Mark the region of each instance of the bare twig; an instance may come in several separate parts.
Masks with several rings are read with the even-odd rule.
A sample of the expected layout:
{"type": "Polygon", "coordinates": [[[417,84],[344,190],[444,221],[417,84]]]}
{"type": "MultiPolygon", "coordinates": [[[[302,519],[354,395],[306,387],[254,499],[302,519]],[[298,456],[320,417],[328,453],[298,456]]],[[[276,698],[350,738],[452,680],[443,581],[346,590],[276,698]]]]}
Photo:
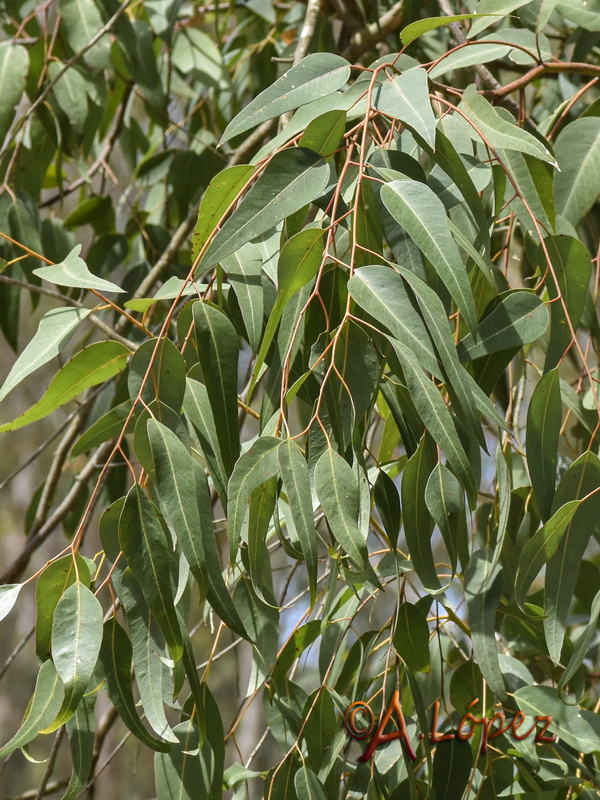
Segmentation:
{"type": "Polygon", "coordinates": [[[403,2],[400,0],[386,12],[382,15],[380,19],[354,34],[350,43],[342,54],[343,57],[352,62],[372,47],[400,28],[402,22],[403,12],[403,2]]]}

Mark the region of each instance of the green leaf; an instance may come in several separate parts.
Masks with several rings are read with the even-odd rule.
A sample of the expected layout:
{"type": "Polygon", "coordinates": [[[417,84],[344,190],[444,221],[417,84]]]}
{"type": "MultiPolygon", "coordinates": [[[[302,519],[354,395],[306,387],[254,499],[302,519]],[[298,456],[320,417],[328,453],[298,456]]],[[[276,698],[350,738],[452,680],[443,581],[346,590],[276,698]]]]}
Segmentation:
{"type": "Polygon", "coordinates": [[[21,45],[15,45],[8,41],[3,41],[0,45],[0,86],[2,86],[2,101],[0,105],[0,143],[3,143],[14,117],[14,110],[19,102],[26,87],[26,81],[29,68],[29,54],[27,49],[21,45]]]}
{"type": "Polygon", "coordinates": [[[308,466],[306,461],[297,445],[289,438],[283,440],[277,451],[279,462],[279,467],[284,487],[293,517],[295,526],[306,563],[310,590],[310,602],[312,607],[316,599],[317,573],[317,534],[315,529],[308,466]]]}
{"type": "Polygon", "coordinates": [[[381,187],[381,198],[385,206],[394,218],[406,231],[435,269],[462,313],[470,330],[475,330],[476,320],[475,304],[466,270],[450,230],[449,223],[443,204],[436,195],[427,185],[410,181],[393,181],[381,187]]]}
{"type": "Polygon", "coordinates": [[[196,302],[192,306],[195,335],[202,378],[215,419],[220,419],[221,423],[216,428],[223,462],[226,474],[230,475],[240,452],[237,405],[237,381],[239,346],[239,339],[236,331],[228,317],[215,307],[203,302],[196,302]]]}
{"type": "Polygon", "coordinates": [[[469,333],[461,341],[458,347],[461,360],[472,360],[493,353],[523,346],[537,340],[546,330],[549,320],[549,312],[544,302],[529,290],[514,290],[500,295],[501,300],[496,306],[478,325],[476,339],[469,333]]]}
{"type": "Polygon", "coordinates": [[[359,570],[364,571],[369,581],[376,587],[380,587],[379,581],[370,563],[365,537],[357,525],[359,510],[359,489],[354,472],[347,462],[329,446],[315,466],[314,481],[318,498],[334,537],[359,570]]]}
{"type": "Polygon", "coordinates": [[[99,657],[102,668],[101,674],[104,680],[103,689],[118,712],[122,721],[133,734],[144,744],[154,750],[161,752],[169,752],[171,745],[152,736],[143,725],[136,711],[131,679],[132,649],[129,639],[115,617],[111,617],[104,625],[103,639],[99,657]]]}
{"type": "Polygon", "coordinates": [[[248,181],[254,171],[254,167],[245,164],[229,167],[218,173],[211,181],[205,192],[200,205],[197,222],[192,237],[192,261],[195,262],[200,252],[217,226],[248,181]]]}
{"type": "Polygon", "coordinates": [[[171,742],[178,741],[170,727],[164,711],[164,701],[173,691],[168,678],[168,669],[163,660],[165,653],[164,639],[152,614],[147,605],[140,587],[129,568],[124,568],[120,584],[119,595],[125,611],[131,644],[136,683],[139,691],[141,703],[149,725],[162,738],[171,742]]]}
{"type": "Polygon", "coordinates": [[[26,377],[60,353],[68,343],[76,329],[91,310],[67,307],[54,309],[45,314],[41,320],[36,333],[15,363],[0,390],[0,401],[17,385],[26,377]]]}
{"type": "Polygon", "coordinates": [[[204,271],[235,251],[247,242],[257,238],[320,196],[328,185],[330,174],[330,168],[326,161],[311,150],[304,148],[292,148],[277,154],[271,159],[263,172],[216,235],[200,263],[200,269],[204,271]]]}
{"type": "Polygon", "coordinates": [[[401,362],[405,376],[406,383],[416,408],[425,425],[447,458],[470,499],[471,505],[475,502],[477,490],[473,473],[469,459],[459,438],[452,416],[439,392],[430,379],[425,374],[420,364],[410,351],[397,353],[401,362]]]}
{"type": "Polygon", "coordinates": [[[52,380],[42,398],[27,411],[12,421],[0,426],[0,433],[17,429],[43,418],[71,400],[90,387],[106,381],[124,369],[130,353],[127,347],[117,342],[105,341],[93,343],[77,353],[57,374],[52,380]]]}
{"type": "Polygon", "coordinates": [[[444,800],[461,800],[470,778],[472,766],[473,755],[471,746],[468,741],[463,741],[456,739],[441,741],[436,746],[433,764],[433,771],[431,786],[436,798],[444,798],[444,800]]]}
{"type": "Polygon", "coordinates": [[[134,401],[141,392],[141,398],[147,406],[155,400],[179,413],[182,406],[185,389],[186,371],[185,362],[182,355],[174,343],[167,338],[147,340],[137,349],[131,360],[127,378],[130,397],[134,401]]]}
{"type": "MultiPolygon", "coordinates": [[[[455,22],[460,22],[467,19],[475,18],[480,15],[474,14],[459,14],[461,15],[441,16],[416,20],[403,28],[400,34],[400,38],[402,43],[405,47],[424,34],[439,27],[445,26],[455,22]]],[[[491,17],[496,15],[487,15],[491,17]]]]}
{"type": "Polygon", "coordinates": [[[81,245],[77,245],[61,263],[36,269],[33,273],[48,282],[63,286],[95,290],[99,292],[121,292],[125,291],[109,281],[99,278],[91,273],[85,263],[79,256],[81,245]]]}
{"type": "Polygon", "coordinates": [[[472,38],[483,30],[495,21],[493,15],[501,16],[510,14],[514,10],[523,6],[530,2],[530,0],[480,0],[476,7],[477,15],[483,15],[493,18],[489,19],[483,19],[479,22],[474,22],[468,35],[468,38],[472,38]],[[488,11],[493,13],[488,15],[488,11]]]}
{"type": "Polygon", "coordinates": [[[493,566],[493,549],[486,547],[474,552],[465,574],[465,591],[473,650],[483,676],[497,700],[503,698],[506,694],[503,677],[499,663],[496,635],[496,615],[503,588],[502,569],[497,565],[493,566]]]}
{"type": "Polygon", "coordinates": [[[304,58],[271,85],[252,100],[228,125],[220,141],[221,145],[238,135],[267,120],[274,118],[327,95],[344,85],[350,76],[350,65],[344,58],[331,53],[312,53],[304,58]]]}
{"type": "Polygon", "coordinates": [[[78,554],[75,562],[70,554],[50,563],[46,566],[38,579],[36,586],[36,655],[42,662],[51,656],[51,643],[53,619],[56,606],[66,590],[78,580],[90,587],[90,572],[86,561],[78,554]]]}
{"type": "Polygon", "coordinates": [[[178,662],[183,651],[183,638],[174,603],[169,564],[169,554],[166,537],[154,507],[144,492],[135,484],[129,491],[119,519],[119,544],[134,576],[140,585],[147,603],[156,618],[169,647],[173,661],[178,662]]]}
{"type": "Polygon", "coordinates": [[[327,796],[323,785],[315,774],[308,767],[302,766],[296,773],[294,777],[294,785],[298,800],[326,800],[327,796]]]}
{"type": "Polygon", "coordinates": [[[67,721],[66,726],[72,761],[72,773],[67,789],[61,800],[74,800],[80,793],[87,782],[93,761],[96,723],[94,709],[97,694],[88,697],[85,696],[77,708],[75,714],[67,721]]]}
{"type": "MultiPolygon", "coordinates": [[[[557,365],[573,339],[562,302],[558,300],[559,292],[565,305],[573,330],[577,331],[584,309],[589,284],[592,274],[592,265],[590,253],[582,241],[569,236],[554,236],[543,239],[553,269],[548,274],[546,285],[551,302],[550,309],[550,334],[544,368],[546,373],[557,365]]],[[[541,274],[545,272],[548,265],[541,244],[537,254],[541,274]]]]}
{"type": "Polygon", "coordinates": [[[424,68],[417,68],[402,73],[389,81],[385,81],[374,88],[372,104],[374,108],[380,112],[400,121],[421,136],[435,150],[435,119],[429,98],[428,77],[424,68]]]}
{"type": "Polygon", "coordinates": [[[448,551],[453,573],[456,569],[457,553],[461,553],[461,561],[466,565],[469,555],[465,550],[464,543],[467,538],[464,516],[464,496],[462,487],[451,471],[439,461],[429,477],[425,491],[425,500],[430,513],[439,528],[448,551]]]}
{"type": "Polygon", "coordinates": [[[308,229],[300,232],[291,237],[282,248],[278,264],[278,283],[276,300],[269,317],[255,364],[248,394],[249,399],[258,379],[260,369],[264,362],[276,332],[284,310],[295,293],[315,277],[323,259],[323,240],[324,231],[317,229],[308,229]]]}
{"type": "Polygon", "coordinates": [[[464,92],[459,107],[466,115],[476,128],[476,132],[486,139],[492,147],[516,151],[534,156],[555,166],[556,164],[555,158],[545,146],[533,135],[519,128],[514,122],[510,122],[502,115],[483,97],[479,94],[475,86],[471,84],[464,92]]]}
{"type": "Polygon", "coordinates": [[[39,732],[52,722],[61,706],[64,693],[62,683],[52,662],[49,660],[42,663],[38,675],[35,689],[22,724],[17,732],[0,750],[0,758],[3,758],[18,748],[23,747],[36,738],[39,732]]]}
{"type": "Polygon", "coordinates": [[[103,614],[101,605],[92,592],[81,581],[77,581],[64,592],[55,609],[52,626],[52,658],[57,671],[64,685],[65,695],[63,705],[57,718],[45,732],[51,732],[61,726],[75,711],[91,679],[97,661],[102,639],[102,630],[103,614]]]}
{"type": "Polygon", "coordinates": [[[430,633],[426,615],[419,606],[405,602],[400,604],[397,612],[396,623],[392,641],[394,648],[408,667],[415,672],[428,672],[430,668],[429,637],[430,633]]]}
{"type": "Polygon", "coordinates": [[[562,409],[559,374],[557,368],[546,373],[533,392],[528,410],[526,432],[526,447],[527,461],[533,489],[541,516],[544,521],[548,520],[551,514],[552,502],[555,492],[559,437],[562,420],[562,409]]]}
{"type": "Polygon", "coordinates": [[[546,565],[557,549],[567,528],[575,513],[581,504],[581,500],[573,500],[566,503],[557,510],[540,530],[535,533],[526,543],[519,555],[518,567],[515,588],[515,598],[520,608],[524,610],[527,593],[533,581],[542,567],[546,565]]]}
{"type": "Polygon", "coordinates": [[[71,454],[74,457],[86,452],[102,443],[118,436],[122,430],[125,422],[130,413],[132,406],[131,401],[126,401],[111,409],[97,420],[82,434],[73,447],[71,454]]]}
{"type": "Polygon", "coordinates": [[[154,757],[154,771],[156,783],[156,794],[157,800],[194,800],[200,796],[208,798],[210,794],[210,781],[209,766],[202,754],[206,746],[201,746],[200,732],[190,719],[176,725],[174,731],[177,737],[177,744],[167,753],[156,753],[154,757]]]}
{"type": "Polygon", "coordinates": [[[570,521],[560,542],[558,549],[548,562],[546,568],[544,604],[544,629],[550,657],[555,664],[559,663],[569,610],[573,596],[573,587],[577,578],[585,550],[597,526],[600,515],[600,494],[597,490],[600,483],[600,460],[592,451],[585,451],[569,468],[563,477],[557,489],[553,503],[553,511],[572,500],[582,500],[592,492],[596,492],[582,502],[570,521]]]}
{"type": "MultiPolygon", "coordinates": [[[[87,94],[88,84],[82,73],[74,66],[70,66],[54,85],[52,91],[60,108],[67,117],[75,132],[79,134],[83,132],[89,111],[87,94]]],[[[51,81],[55,81],[58,75],[65,68],[65,63],[59,60],[51,60],[48,69],[48,75],[51,81]]]]}
{"type": "Polygon", "coordinates": [[[262,484],[276,475],[279,469],[279,464],[277,452],[282,440],[269,436],[263,436],[256,440],[249,449],[238,460],[229,481],[227,511],[229,531],[230,558],[233,563],[238,547],[244,518],[252,492],[262,484]]]}
{"type": "Polygon", "coordinates": [[[585,29],[589,31],[596,32],[600,31],[600,19],[599,15],[600,7],[597,0],[591,0],[591,2],[583,0],[558,0],[557,8],[564,17],[585,29]]]}
{"type": "Polygon", "coordinates": [[[262,270],[262,260],[260,252],[255,245],[248,243],[230,256],[222,260],[221,265],[227,274],[228,280],[235,293],[240,309],[248,341],[253,351],[258,353],[263,325],[264,310],[263,291],[261,278],[262,270]]]}
{"type": "MultiPolygon", "coordinates": [[[[567,704],[561,700],[556,688],[549,686],[524,686],[516,691],[513,695],[520,709],[526,714],[532,717],[537,716],[552,717],[546,735],[553,733],[558,735],[562,741],[578,753],[590,753],[600,750],[600,737],[595,729],[585,717],[589,712],[583,712],[577,705],[567,704]]],[[[598,714],[590,714],[594,721],[598,719],[598,714]]]]}
{"type": "Polygon", "coordinates": [[[330,158],[339,147],[346,125],[346,110],[330,110],[317,117],[310,122],[300,140],[299,146],[308,148],[314,151],[324,158],[330,158]]]}
{"type": "Polygon", "coordinates": [[[227,476],[224,465],[214,417],[205,385],[188,377],[183,406],[185,415],[193,427],[198,437],[207,466],[210,475],[223,504],[227,502],[227,476]]]}
{"type": "Polygon", "coordinates": [[[0,620],[7,616],[13,607],[17,599],[23,584],[6,584],[0,587],[0,620]]]}
{"type": "Polygon", "coordinates": [[[577,670],[587,656],[589,647],[597,631],[597,625],[600,614],[600,590],[595,596],[592,602],[589,619],[585,627],[583,632],[578,638],[574,648],[573,653],[558,683],[558,690],[563,689],[575,674],[577,670]]]}
{"type": "MultiPolygon", "coordinates": [[[[70,46],[74,53],[78,53],[97,33],[103,26],[103,20],[99,10],[93,0],[60,0],[59,7],[66,36],[70,46]]],[[[84,55],[85,62],[94,68],[101,69],[109,66],[110,60],[110,47],[107,40],[103,39],[98,42],[89,50],[84,55]]]]}
{"type": "Polygon", "coordinates": [[[437,374],[440,370],[430,336],[419,313],[407,293],[403,281],[394,270],[381,266],[370,266],[357,269],[348,283],[348,290],[353,299],[376,320],[384,325],[401,345],[410,349],[429,372],[437,374]]]}

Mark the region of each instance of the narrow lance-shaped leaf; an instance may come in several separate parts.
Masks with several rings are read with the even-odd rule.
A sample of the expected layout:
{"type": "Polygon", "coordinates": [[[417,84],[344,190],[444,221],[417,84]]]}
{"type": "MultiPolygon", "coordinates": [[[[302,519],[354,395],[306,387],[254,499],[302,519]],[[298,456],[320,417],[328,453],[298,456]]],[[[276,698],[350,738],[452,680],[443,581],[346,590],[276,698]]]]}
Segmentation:
{"type": "Polygon", "coordinates": [[[248,341],[253,351],[257,352],[259,348],[264,316],[263,309],[264,304],[263,289],[261,278],[262,270],[262,260],[260,252],[256,246],[251,243],[248,243],[234,253],[222,261],[221,265],[227,274],[229,282],[235,293],[240,309],[248,341]]]}
{"type": "MultiPolygon", "coordinates": [[[[544,368],[545,373],[556,367],[572,341],[571,326],[576,332],[580,323],[592,273],[592,265],[590,253],[582,241],[569,236],[546,237],[544,242],[553,270],[549,270],[546,285],[549,296],[552,301],[550,307],[550,334],[544,368]],[[560,292],[562,302],[558,298],[560,292]],[[571,324],[567,320],[567,313],[571,324]]],[[[542,274],[548,266],[541,244],[538,249],[537,258],[542,274]]]]}
{"type": "Polygon", "coordinates": [[[402,43],[405,47],[421,36],[428,32],[437,28],[468,19],[476,18],[481,15],[475,14],[461,14],[457,15],[441,16],[416,20],[402,29],[400,36],[402,43]]]}
{"type": "Polygon", "coordinates": [[[474,124],[477,130],[488,141],[492,147],[513,150],[534,156],[555,166],[556,161],[550,152],[536,137],[507,120],[497,112],[495,108],[483,97],[479,93],[474,85],[470,85],[463,93],[461,102],[459,107],[474,124]]]}
{"type": "Polygon", "coordinates": [[[531,343],[543,335],[548,325],[549,315],[546,305],[539,297],[527,290],[514,290],[502,295],[500,303],[478,324],[476,340],[469,332],[460,342],[458,347],[461,360],[472,360],[486,355],[531,343]]]}
{"type": "Polygon", "coordinates": [[[228,512],[230,560],[234,559],[238,548],[243,522],[250,496],[257,487],[277,474],[279,467],[277,451],[282,441],[274,437],[266,436],[258,439],[247,452],[242,455],[236,464],[230,479],[228,489],[228,512]]]}
{"type": "Polygon", "coordinates": [[[429,639],[430,633],[426,616],[419,606],[406,602],[400,604],[396,618],[396,624],[392,642],[395,649],[410,670],[418,671],[429,671],[430,665],[429,639]]]}
{"type": "Polygon", "coordinates": [[[164,752],[168,752],[171,745],[152,736],[144,726],[136,710],[131,681],[132,653],[131,644],[127,635],[113,616],[104,625],[103,639],[99,658],[102,668],[101,674],[105,681],[103,688],[112,703],[118,712],[121,719],[134,736],[153,750],[164,752]]]}
{"type": "Polygon", "coordinates": [[[282,442],[277,452],[283,484],[294,519],[294,523],[306,562],[310,592],[311,608],[316,598],[317,565],[317,534],[315,529],[308,466],[298,447],[288,438],[282,442]]]}
{"type": "Polygon", "coordinates": [[[350,65],[345,59],[332,53],[312,53],[305,57],[254,99],[229,123],[221,139],[221,144],[263,122],[325,96],[339,88],[347,81],[350,74],[350,65]]]}
{"type": "Polygon", "coordinates": [[[294,785],[298,800],[326,800],[327,796],[323,785],[315,773],[311,771],[307,766],[302,766],[296,773],[294,777],[294,785]]]}
{"type": "Polygon", "coordinates": [[[379,111],[400,121],[409,128],[415,130],[434,150],[435,146],[435,118],[430,103],[427,73],[424,69],[418,68],[404,72],[390,81],[386,81],[376,86],[373,96],[373,106],[379,111]]]}
{"type": "Polygon", "coordinates": [[[222,503],[225,504],[227,499],[227,477],[219,444],[217,430],[207,391],[206,386],[198,381],[188,378],[186,384],[186,391],[183,404],[185,415],[193,427],[198,437],[207,466],[208,470],[222,503]]]}
{"type": "Polygon", "coordinates": [[[0,587],[0,621],[9,614],[15,603],[22,587],[22,584],[6,584],[0,587]]]}
{"type": "Polygon", "coordinates": [[[56,719],[46,732],[54,731],[72,716],[89,684],[97,661],[102,639],[102,624],[103,614],[101,605],[93,593],[81,581],[76,581],[63,594],[55,609],[52,628],[52,655],[55,666],[64,686],[65,695],[63,705],[56,719]]]}
{"type": "Polygon", "coordinates": [[[566,530],[581,501],[576,499],[566,503],[557,510],[541,529],[528,540],[519,556],[519,560],[515,590],[517,603],[523,609],[529,587],[541,569],[555,553],[566,530]]]}
{"type": "Polygon", "coordinates": [[[465,573],[465,591],[467,598],[467,608],[474,653],[482,673],[493,694],[499,699],[505,697],[505,685],[499,663],[495,619],[502,591],[502,570],[497,566],[492,568],[493,551],[487,546],[474,553],[465,573]]]}
{"type": "Polygon", "coordinates": [[[198,302],[193,305],[194,328],[201,372],[214,417],[222,421],[216,428],[223,462],[227,475],[231,474],[240,451],[237,409],[237,369],[239,353],[239,337],[228,317],[215,307],[203,302],[198,302]]]}
{"type": "Polygon", "coordinates": [[[533,490],[541,516],[544,521],[549,520],[555,491],[559,436],[562,420],[562,409],[559,374],[557,368],[546,373],[535,389],[528,408],[526,434],[526,454],[533,490]]]}
{"type": "Polygon", "coordinates": [[[585,550],[597,526],[600,515],[600,460],[593,452],[587,451],[569,467],[557,489],[553,503],[553,511],[571,500],[581,500],[593,491],[595,493],[582,502],[570,521],[564,533],[558,549],[548,562],[546,568],[544,600],[544,628],[549,654],[555,665],[560,659],[565,630],[573,593],[573,586],[578,574],[585,550]]]}
{"type": "Polygon", "coordinates": [[[307,148],[292,148],[275,155],[256,182],[241,201],[235,211],[218,232],[198,266],[203,272],[234,252],[247,242],[257,238],[320,196],[327,187],[330,176],[330,168],[325,160],[307,148]]]}
{"type": "Polygon", "coordinates": [[[174,727],[176,738],[176,744],[169,753],[156,753],[154,757],[154,771],[155,775],[157,800],[192,800],[197,796],[210,797],[209,767],[203,755],[206,745],[202,745],[199,731],[192,720],[186,720],[174,727]]]}
{"type": "Polygon", "coordinates": [[[87,309],[65,307],[53,309],[45,314],[40,323],[36,333],[13,366],[0,390],[0,401],[16,386],[25,378],[60,353],[67,344],[76,329],[91,311],[87,309]]]}
{"type": "Polygon", "coordinates": [[[365,539],[357,524],[359,505],[359,491],[353,471],[346,461],[329,446],[316,465],[314,478],[317,494],[333,535],[358,569],[364,571],[370,582],[375,586],[380,587],[379,581],[369,562],[368,552],[365,539]]]}
{"type": "Polygon", "coordinates": [[[183,648],[182,632],[175,608],[169,565],[170,556],[165,535],[153,505],[141,488],[136,484],[130,489],[123,507],[119,521],[119,543],[134,576],[140,585],[147,603],[155,616],[169,647],[173,660],[178,661],[181,656],[183,648]]]}
{"type": "Polygon", "coordinates": [[[178,741],[171,729],[164,711],[164,697],[168,696],[169,690],[166,675],[168,669],[161,657],[165,650],[164,639],[152,614],[146,603],[139,585],[128,567],[123,572],[120,584],[119,595],[125,611],[131,644],[135,676],[140,698],[148,723],[159,736],[168,741],[174,742],[178,741]]]}
{"type": "Polygon", "coordinates": [[[465,547],[466,531],[464,516],[464,497],[463,490],[458,480],[446,466],[439,461],[429,477],[425,491],[425,498],[429,511],[439,528],[449,554],[453,573],[456,568],[457,556],[460,552],[465,567],[468,560],[468,552],[465,547]]]}
{"type": "Polygon", "coordinates": [[[577,225],[597,200],[600,190],[600,119],[595,115],[572,121],[561,131],[556,141],[556,155],[560,168],[555,179],[555,196],[557,213],[562,214],[573,225],[577,225]]]}
{"type": "Polygon", "coordinates": [[[0,426],[0,433],[17,429],[43,418],[76,397],[87,388],[105,382],[125,368],[130,350],[121,343],[108,341],[103,341],[91,344],[78,353],[55,375],[42,398],[27,411],[12,421],[0,426]]]}
{"type": "Polygon", "coordinates": [[[447,288],[471,331],[475,331],[476,321],[476,314],[474,301],[467,273],[456,244],[451,234],[448,220],[444,206],[435,193],[427,185],[411,181],[393,181],[381,187],[381,198],[386,208],[409,235],[432,265],[447,288]]]}
{"type": "Polygon", "coordinates": [[[38,675],[35,690],[22,724],[17,732],[6,745],[0,749],[0,758],[4,758],[16,749],[25,746],[37,736],[39,732],[53,721],[61,706],[64,694],[62,682],[52,662],[48,660],[41,665],[38,675]]]}
{"type": "Polygon", "coordinates": [[[94,708],[97,695],[84,696],[72,718],[66,723],[66,727],[70,748],[72,764],[72,772],[67,789],[61,800],[74,800],[79,795],[86,783],[92,766],[94,751],[96,722],[94,708]]]}
{"type": "Polygon", "coordinates": [[[276,300],[270,314],[253,370],[252,378],[248,392],[249,399],[258,379],[260,371],[268,352],[285,309],[294,294],[315,277],[323,258],[322,239],[325,231],[318,229],[308,229],[300,232],[289,239],[282,249],[278,265],[278,283],[276,300]]]}
{"type": "Polygon", "coordinates": [[[78,244],[61,263],[32,270],[34,274],[48,282],[63,286],[95,290],[99,292],[126,292],[124,290],[112,283],[96,276],[91,273],[83,260],[78,256],[82,246],[78,244]]]}
{"type": "Polygon", "coordinates": [[[2,102],[0,106],[0,142],[3,142],[14,117],[14,109],[19,102],[26,86],[26,81],[29,65],[29,52],[23,45],[15,45],[8,41],[3,41],[0,45],[0,83],[3,93],[2,102]]]}

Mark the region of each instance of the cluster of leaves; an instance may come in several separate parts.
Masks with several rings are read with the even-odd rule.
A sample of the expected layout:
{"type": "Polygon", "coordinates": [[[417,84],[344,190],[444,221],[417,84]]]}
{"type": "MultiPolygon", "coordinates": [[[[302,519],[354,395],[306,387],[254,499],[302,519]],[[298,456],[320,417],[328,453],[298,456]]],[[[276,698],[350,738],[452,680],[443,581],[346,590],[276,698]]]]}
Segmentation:
{"type": "Polygon", "coordinates": [[[9,1],[0,46],[1,267],[0,328],[15,351],[24,298],[53,300],[0,388],[0,400],[62,353],[61,365],[36,403],[0,427],[6,436],[63,408],[62,437],[26,514],[27,539],[1,573],[0,619],[35,582],[37,683],[23,722],[0,755],[27,748],[41,734],[56,734],[37,796],[63,788],[69,800],[94,786],[103,769],[101,747],[116,720],[153,753],[156,798],[191,797],[340,798],[597,798],[600,757],[599,675],[600,407],[594,358],[598,345],[598,195],[600,191],[600,9],[583,0],[485,0],[455,16],[445,1],[426,19],[417,3],[345,11],[345,4],[248,2],[242,7],[160,1],[68,0],[36,7],[9,1]],[[417,761],[394,739],[363,764],[341,720],[353,701],[368,701],[377,717],[397,690],[417,761]],[[482,724],[469,741],[455,737],[436,744],[426,736],[435,706],[437,730],[457,730],[468,707],[476,719],[552,716],[553,744],[499,733],[482,749],[482,724]],[[51,784],[65,730],[72,758],[71,778],[51,784]],[[251,714],[264,728],[242,755],[237,739],[251,714]],[[214,662],[234,663],[239,649],[244,660],[242,688],[233,671],[215,677],[214,662]],[[103,693],[115,709],[97,726],[95,706],[103,693]],[[25,578],[30,562],[50,545],[53,553],[25,578]]]}

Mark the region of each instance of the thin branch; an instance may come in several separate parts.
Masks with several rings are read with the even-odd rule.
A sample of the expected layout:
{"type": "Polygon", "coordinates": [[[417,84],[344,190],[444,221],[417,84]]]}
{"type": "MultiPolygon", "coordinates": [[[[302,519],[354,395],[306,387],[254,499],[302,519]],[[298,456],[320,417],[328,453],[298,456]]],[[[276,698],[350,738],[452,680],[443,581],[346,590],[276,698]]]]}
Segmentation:
{"type": "Polygon", "coordinates": [[[500,85],[494,89],[481,91],[481,94],[490,99],[497,99],[502,98],[511,93],[521,90],[533,81],[545,74],[567,73],[580,74],[600,78],[600,66],[577,62],[548,62],[535,67],[519,78],[512,82],[504,86],[500,85]]]}
{"type": "Polygon", "coordinates": [[[39,800],[45,795],[47,786],[54,770],[60,746],[65,730],[64,726],[61,726],[56,733],[52,747],[47,761],[47,765],[43,776],[34,799],[39,800]]]}
{"type": "Polygon", "coordinates": [[[368,50],[394,32],[401,26],[403,15],[403,8],[404,2],[401,0],[384,13],[378,21],[370,24],[361,30],[354,34],[348,47],[343,51],[342,56],[351,62],[354,61],[368,50]]]}

